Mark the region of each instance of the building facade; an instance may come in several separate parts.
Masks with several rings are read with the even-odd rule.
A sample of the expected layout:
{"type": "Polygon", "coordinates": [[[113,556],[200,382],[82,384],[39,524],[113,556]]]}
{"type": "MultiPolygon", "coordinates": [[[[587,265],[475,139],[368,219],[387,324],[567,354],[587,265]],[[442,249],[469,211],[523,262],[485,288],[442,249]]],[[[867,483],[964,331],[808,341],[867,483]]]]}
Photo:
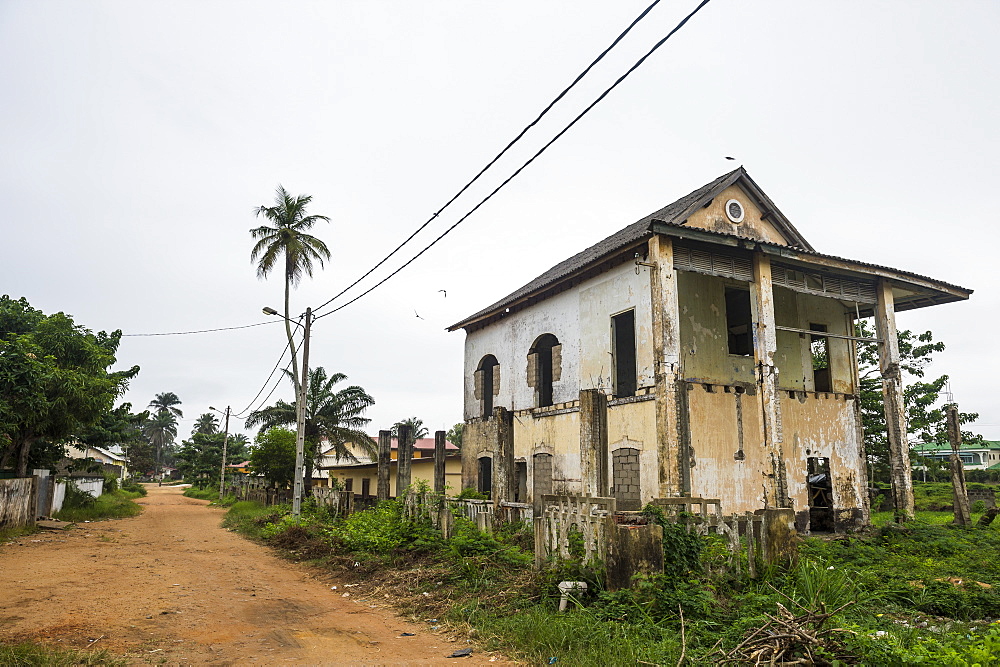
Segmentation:
{"type": "Polygon", "coordinates": [[[817,253],[741,167],[706,185],[559,264],[505,298],[449,328],[465,330],[465,422],[462,483],[502,499],[534,503],[546,493],[585,494],[616,497],[618,509],[637,509],[655,497],[718,498],[727,515],[771,507],[794,508],[799,530],[843,529],[868,523],[865,460],[858,403],[855,320],[874,316],[877,326],[894,472],[894,501],[913,512],[894,312],[966,299],[972,291],[915,274],[817,253]]]}

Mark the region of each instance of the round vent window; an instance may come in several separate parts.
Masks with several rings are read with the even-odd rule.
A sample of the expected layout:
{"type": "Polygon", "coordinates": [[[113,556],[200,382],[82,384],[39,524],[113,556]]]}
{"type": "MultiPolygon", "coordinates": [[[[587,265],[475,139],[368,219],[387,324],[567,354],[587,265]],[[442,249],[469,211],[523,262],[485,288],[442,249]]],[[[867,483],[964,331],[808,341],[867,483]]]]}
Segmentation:
{"type": "Polygon", "coordinates": [[[744,209],[741,203],[735,199],[731,199],[725,204],[725,209],[728,219],[734,223],[740,223],[743,221],[745,214],[744,209]]]}

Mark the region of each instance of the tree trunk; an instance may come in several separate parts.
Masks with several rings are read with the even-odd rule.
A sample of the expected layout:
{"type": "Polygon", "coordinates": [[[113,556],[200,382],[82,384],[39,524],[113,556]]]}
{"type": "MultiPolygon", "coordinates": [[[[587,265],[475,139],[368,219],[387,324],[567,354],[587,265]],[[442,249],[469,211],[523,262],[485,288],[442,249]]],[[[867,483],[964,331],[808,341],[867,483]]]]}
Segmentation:
{"type": "Polygon", "coordinates": [[[285,289],[284,296],[284,306],[285,326],[291,358],[294,395],[298,401],[299,389],[299,385],[298,362],[295,347],[293,340],[290,317],[290,285],[291,281],[290,266],[290,261],[286,253],[285,289]]]}
{"type": "Polygon", "coordinates": [[[33,437],[25,437],[15,442],[16,454],[15,477],[28,477],[28,457],[31,446],[37,438],[33,437]]]}

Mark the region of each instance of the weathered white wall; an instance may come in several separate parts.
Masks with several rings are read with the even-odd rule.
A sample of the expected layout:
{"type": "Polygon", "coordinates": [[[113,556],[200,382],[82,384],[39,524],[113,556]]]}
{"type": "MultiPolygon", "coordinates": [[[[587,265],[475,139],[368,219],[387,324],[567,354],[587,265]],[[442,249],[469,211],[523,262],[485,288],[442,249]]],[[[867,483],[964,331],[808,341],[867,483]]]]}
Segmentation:
{"type": "Polygon", "coordinates": [[[638,276],[633,263],[626,263],[540,303],[511,314],[499,322],[468,334],[466,338],[464,372],[464,417],[468,419],[480,416],[480,402],[475,396],[474,373],[483,357],[491,353],[500,363],[500,394],[494,398],[494,406],[520,410],[535,408],[535,390],[527,384],[527,354],[536,339],[544,333],[554,334],[562,345],[561,379],[553,384],[553,403],[562,403],[577,400],[581,389],[603,388],[611,392],[612,360],[611,316],[632,308],[636,309],[636,326],[638,386],[651,386],[653,382],[652,321],[648,270],[642,267],[638,276]]]}

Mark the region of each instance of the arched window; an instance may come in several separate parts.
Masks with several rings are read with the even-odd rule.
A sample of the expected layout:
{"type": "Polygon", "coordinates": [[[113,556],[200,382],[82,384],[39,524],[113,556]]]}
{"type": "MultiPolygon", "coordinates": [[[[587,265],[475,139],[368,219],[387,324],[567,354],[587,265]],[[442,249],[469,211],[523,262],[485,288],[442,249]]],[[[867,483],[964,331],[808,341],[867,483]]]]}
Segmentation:
{"type": "Polygon", "coordinates": [[[480,401],[482,418],[489,418],[494,408],[495,397],[499,394],[500,384],[500,364],[493,355],[486,355],[481,360],[474,375],[475,387],[475,398],[480,401]]]}
{"type": "Polygon", "coordinates": [[[492,497],[492,458],[488,456],[483,456],[478,459],[478,471],[477,490],[488,497],[492,497]]]}
{"type": "Polygon", "coordinates": [[[538,337],[529,351],[528,358],[527,377],[528,385],[535,389],[536,407],[544,407],[553,405],[553,383],[559,381],[561,374],[561,344],[553,334],[547,333],[538,337]]]}

